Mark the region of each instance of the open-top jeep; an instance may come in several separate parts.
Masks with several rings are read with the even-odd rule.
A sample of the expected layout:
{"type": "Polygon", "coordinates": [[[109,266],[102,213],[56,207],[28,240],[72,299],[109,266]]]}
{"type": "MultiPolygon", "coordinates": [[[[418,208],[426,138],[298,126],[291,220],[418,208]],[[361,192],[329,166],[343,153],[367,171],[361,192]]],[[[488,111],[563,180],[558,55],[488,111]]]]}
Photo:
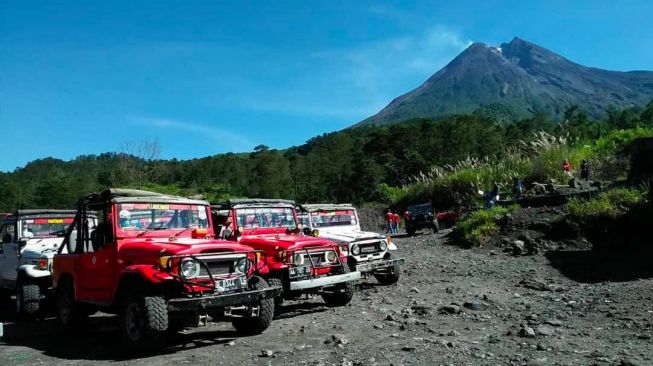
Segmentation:
{"type": "Polygon", "coordinates": [[[346,242],[349,246],[349,254],[348,263],[352,271],[358,271],[364,276],[372,275],[382,284],[387,285],[396,283],[399,279],[404,259],[395,258],[390,252],[398,249],[391,239],[373,232],[366,232],[361,230],[356,208],[349,204],[303,204],[300,208],[307,224],[304,234],[317,236],[340,242],[346,242]]]}
{"type": "MultiPolygon", "coordinates": [[[[22,315],[34,315],[42,309],[42,300],[51,293],[52,285],[51,268],[54,255],[61,244],[66,230],[73,220],[76,211],[70,210],[35,209],[31,210],[18,210],[14,215],[6,215],[2,222],[2,243],[0,247],[0,289],[6,293],[15,292],[17,312],[22,315]]],[[[95,219],[90,217],[91,224],[95,225],[95,219]]]]}
{"type": "Polygon", "coordinates": [[[57,293],[57,315],[61,325],[71,329],[84,323],[90,314],[98,310],[119,315],[121,333],[126,344],[132,348],[153,349],[162,346],[167,332],[198,324],[201,317],[209,316],[214,320],[229,319],[238,332],[246,334],[260,333],[268,327],[274,314],[274,297],[280,294],[280,287],[271,287],[259,276],[268,272],[263,259],[264,253],[234,242],[215,239],[208,202],[137,190],[111,189],[97,194],[90,194],[79,201],[77,214],[53,262],[53,283],[57,293]],[[97,215],[99,224],[89,232],[87,223],[89,215],[97,215]]]}
{"type": "Polygon", "coordinates": [[[405,217],[405,226],[407,234],[410,236],[414,235],[416,231],[426,228],[431,230],[436,234],[439,230],[439,225],[432,206],[431,203],[423,203],[409,206],[407,207],[408,217],[405,217]]]}
{"type": "MultiPolygon", "coordinates": [[[[346,262],[348,246],[344,244],[338,244],[326,239],[303,235],[297,222],[294,202],[285,200],[261,199],[236,199],[212,205],[215,221],[223,225],[229,233],[227,237],[266,253],[266,262],[271,272],[266,278],[270,284],[277,284],[283,287],[283,299],[297,298],[304,294],[319,293],[329,306],[343,306],[351,300],[354,290],[354,282],[360,278],[360,272],[352,272],[346,262]]],[[[282,298],[278,298],[277,303],[281,303],[282,298]]]]}

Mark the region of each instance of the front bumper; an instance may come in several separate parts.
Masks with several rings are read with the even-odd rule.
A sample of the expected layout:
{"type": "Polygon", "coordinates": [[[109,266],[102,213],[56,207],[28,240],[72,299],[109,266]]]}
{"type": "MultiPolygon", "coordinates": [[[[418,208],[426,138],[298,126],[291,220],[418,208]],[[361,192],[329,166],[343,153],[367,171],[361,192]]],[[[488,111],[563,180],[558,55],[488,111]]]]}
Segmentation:
{"type": "Polygon", "coordinates": [[[309,289],[329,286],[351,281],[355,281],[361,278],[360,272],[352,272],[338,275],[325,276],[312,279],[293,281],[290,282],[290,291],[304,290],[309,289]]]}
{"type": "Polygon", "coordinates": [[[395,259],[385,260],[387,259],[376,260],[364,263],[360,263],[356,265],[356,271],[363,273],[373,272],[373,271],[386,268],[391,267],[395,265],[403,265],[406,261],[402,258],[400,259],[395,259]]]}
{"type": "Polygon", "coordinates": [[[281,287],[271,287],[266,289],[246,291],[230,294],[221,294],[209,295],[193,298],[177,298],[168,300],[168,311],[172,312],[193,311],[210,308],[230,306],[244,305],[257,303],[261,300],[278,296],[281,294],[281,287]]]}

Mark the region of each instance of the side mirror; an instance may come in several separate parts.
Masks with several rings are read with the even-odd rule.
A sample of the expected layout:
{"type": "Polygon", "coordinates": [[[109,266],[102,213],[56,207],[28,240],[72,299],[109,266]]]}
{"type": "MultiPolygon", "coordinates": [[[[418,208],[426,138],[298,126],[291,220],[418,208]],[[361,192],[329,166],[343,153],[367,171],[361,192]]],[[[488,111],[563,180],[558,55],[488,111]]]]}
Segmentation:
{"type": "Polygon", "coordinates": [[[18,245],[19,250],[25,247],[27,243],[28,238],[19,238],[18,245]]]}

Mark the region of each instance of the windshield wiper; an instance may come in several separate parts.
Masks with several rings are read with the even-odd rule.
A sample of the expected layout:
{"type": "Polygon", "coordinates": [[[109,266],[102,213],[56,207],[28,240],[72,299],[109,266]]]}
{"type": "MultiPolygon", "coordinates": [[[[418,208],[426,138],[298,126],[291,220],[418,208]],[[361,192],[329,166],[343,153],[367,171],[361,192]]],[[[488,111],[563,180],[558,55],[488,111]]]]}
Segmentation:
{"type": "Polygon", "coordinates": [[[154,231],[168,229],[165,227],[152,227],[154,228],[149,228],[138,234],[137,237],[143,236],[144,235],[150,232],[154,231]]]}
{"type": "Polygon", "coordinates": [[[190,225],[188,225],[182,230],[178,232],[171,236],[175,238],[179,236],[183,233],[187,231],[192,228],[198,228],[198,226],[190,225]]]}

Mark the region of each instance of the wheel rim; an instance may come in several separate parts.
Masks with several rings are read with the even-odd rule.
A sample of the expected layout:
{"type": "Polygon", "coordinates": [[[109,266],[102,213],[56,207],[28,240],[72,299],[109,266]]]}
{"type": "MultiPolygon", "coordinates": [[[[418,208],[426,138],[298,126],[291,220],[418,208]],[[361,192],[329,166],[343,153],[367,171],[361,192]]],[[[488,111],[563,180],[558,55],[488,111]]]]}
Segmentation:
{"type": "Polygon", "coordinates": [[[145,322],[144,317],[141,306],[136,303],[130,303],[127,307],[125,313],[125,317],[124,321],[127,334],[131,340],[140,340],[143,336],[143,330],[145,322]]]}

